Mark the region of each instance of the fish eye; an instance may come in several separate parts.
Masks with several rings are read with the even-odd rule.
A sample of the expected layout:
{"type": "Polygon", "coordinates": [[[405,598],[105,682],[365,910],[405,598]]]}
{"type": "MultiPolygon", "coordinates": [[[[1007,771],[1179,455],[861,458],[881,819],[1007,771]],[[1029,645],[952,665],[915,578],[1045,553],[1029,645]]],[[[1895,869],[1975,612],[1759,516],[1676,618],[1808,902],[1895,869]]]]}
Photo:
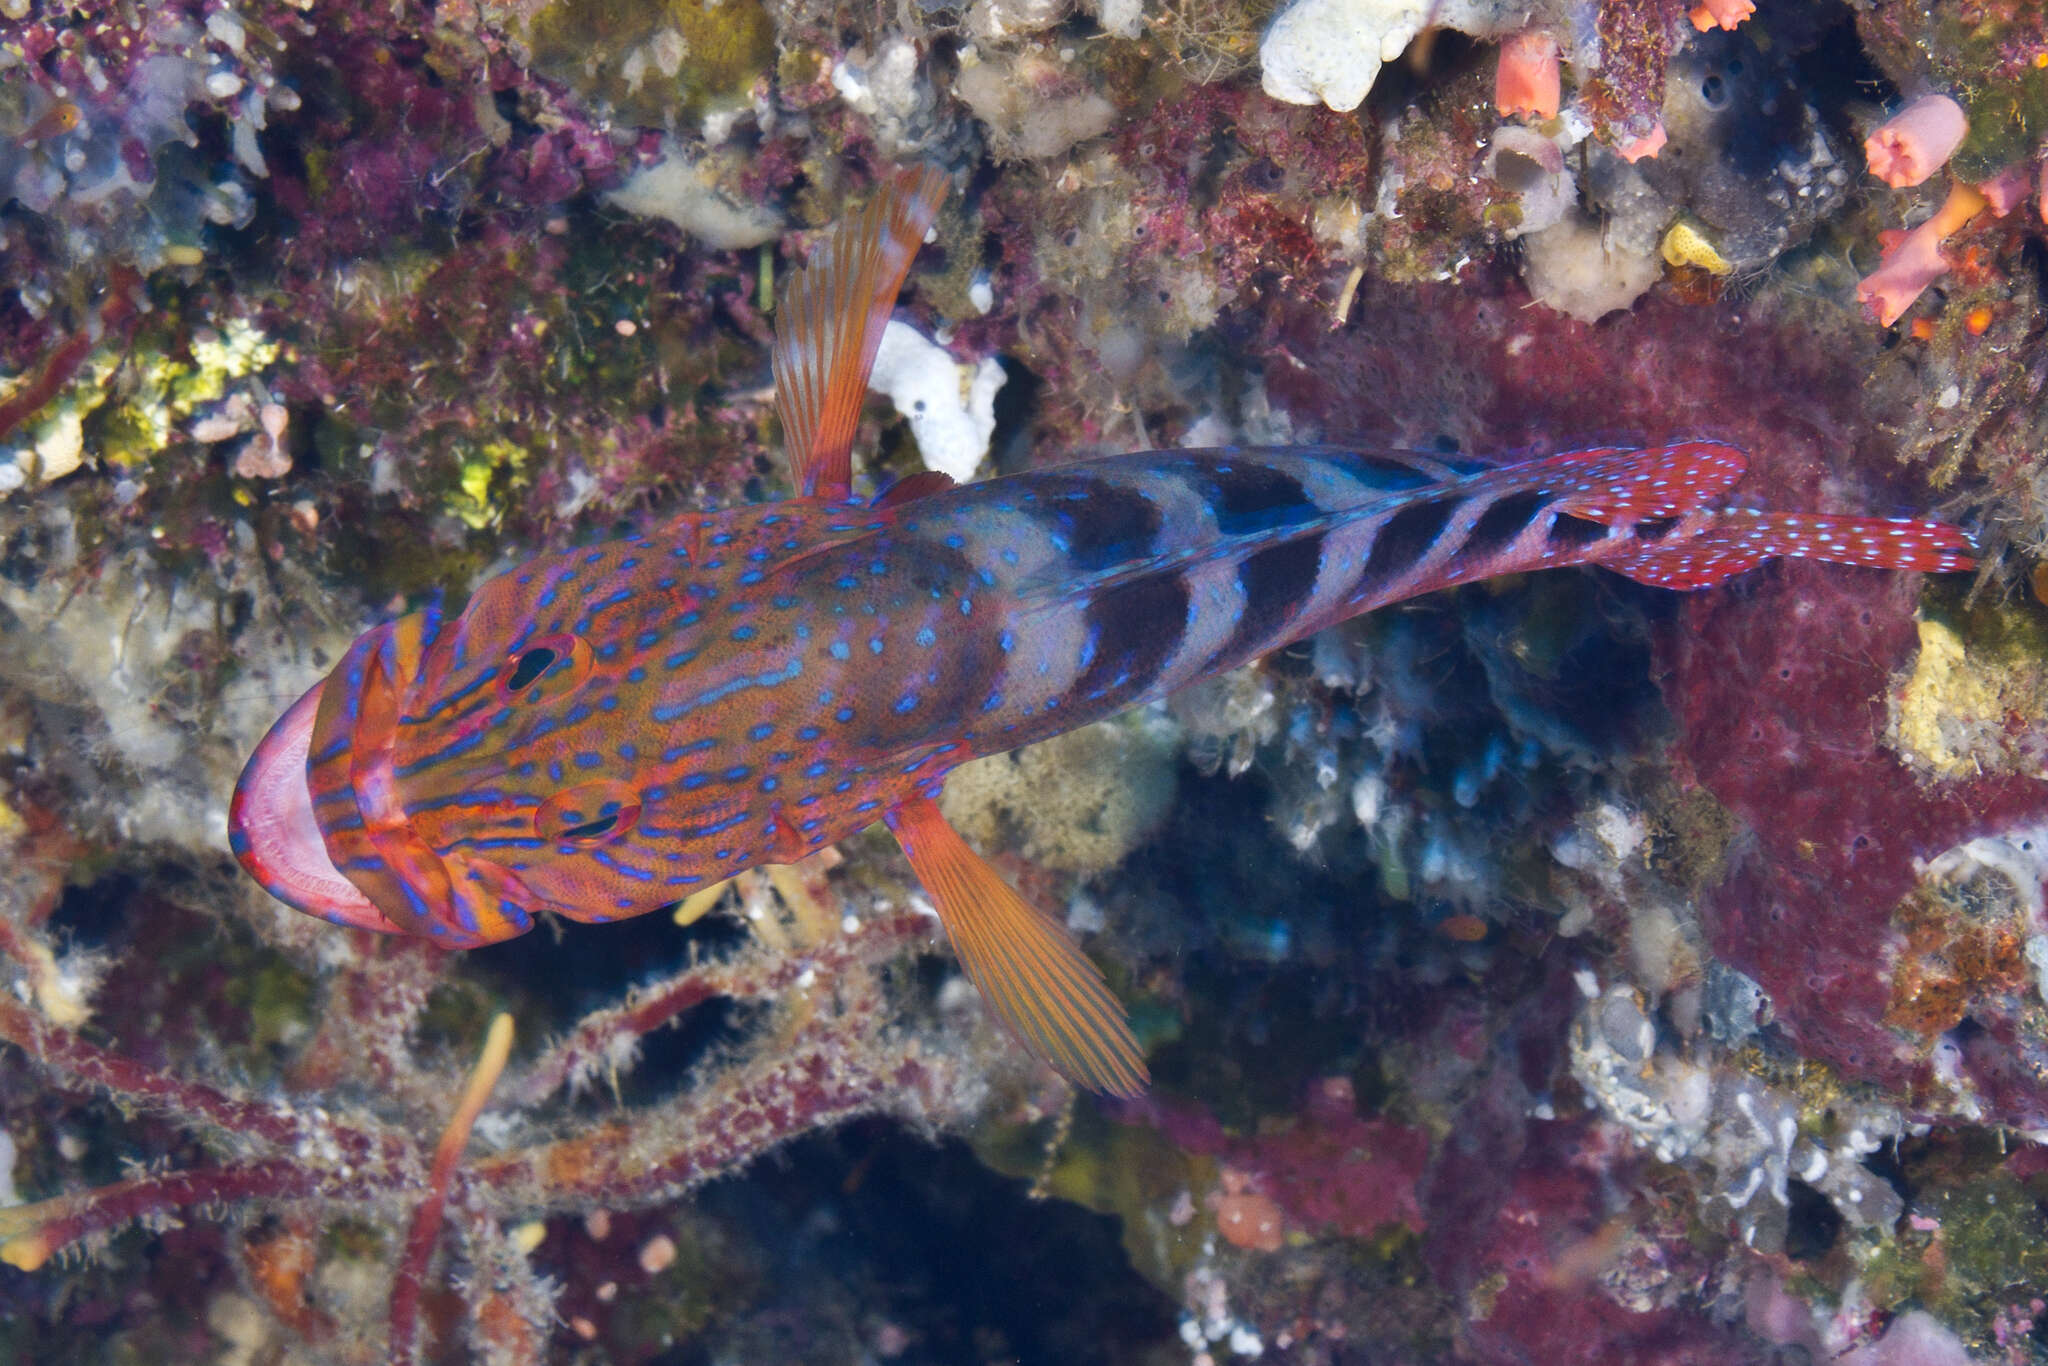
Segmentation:
{"type": "Polygon", "coordinates": [[[624,834],[636,824],[641,811],[640,796],[631,785],[615,780],[601,780],[579,785],[554,794],[535,813],[535,830],[542,838],[585,848],[604,844],[624,834]]]}
{"type": "Polygon", "coordinates": [[[590,671],[593,656],[589,645],[579,636],[563,633],[537,637],[508,654],[498,676],[497,691],[501,701],[529,703],[560,698],[580,684],[590,671]]]}
{"type": "Polygon", "coordinates": [[[514,692],[522,691],[533,682],[553,663],[557,656],[553,650],[543,647],[536,647],[525,651],[517,657],[513,673],[506,683],[507,690],[514,692]]]}

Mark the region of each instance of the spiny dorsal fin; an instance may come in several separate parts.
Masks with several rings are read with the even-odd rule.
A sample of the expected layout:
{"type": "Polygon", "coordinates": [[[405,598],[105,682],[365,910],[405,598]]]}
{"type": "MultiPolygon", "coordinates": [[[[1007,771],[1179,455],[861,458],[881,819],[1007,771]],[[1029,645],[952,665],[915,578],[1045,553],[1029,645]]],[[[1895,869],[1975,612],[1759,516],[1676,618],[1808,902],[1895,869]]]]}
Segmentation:
{"type": "Polygon", "coordinates": [[[1030,1052],[1082,1087],[1127,1097],[1138,1095],[1150,1080],[1122,1008],[1096,968],[1055,920],[1023,899],[993,868],[967,847],[931,800],[917,797],[889,810],[886,820],[933,900],[961,963],[990,1006],[1030,1052]]]}
{"type": "Polygon", "coordinates": [[[845,219],[790,283],[780,303],[772,358],[777,405],[798,494],[840,502],[850,497],[850,449],[872,365],[899,289],[946,192],[945,176],[934,166],[897,171],[859,214],[845,219]]]}
{"type": "Polygon", "coordinates": [[[893,507],[912,502],[944,492],[956,486],[956,481],[943,471],[923,470],[908,475],[891,484],[874,498],[869,506],[873,508],[893,507]]]}
{"type": "Polygon", "coordinates": [[[1603,448],[1572,452],[1501,471],[1502,478],[1539,474],[1559,493],[1558,510],[1605,525],[1683,515],[1711,506],[1740,479],[1746,468],[1746,458],[1739,450],[1716,441],[1686,441],[1648,449],[1603,448]]]}

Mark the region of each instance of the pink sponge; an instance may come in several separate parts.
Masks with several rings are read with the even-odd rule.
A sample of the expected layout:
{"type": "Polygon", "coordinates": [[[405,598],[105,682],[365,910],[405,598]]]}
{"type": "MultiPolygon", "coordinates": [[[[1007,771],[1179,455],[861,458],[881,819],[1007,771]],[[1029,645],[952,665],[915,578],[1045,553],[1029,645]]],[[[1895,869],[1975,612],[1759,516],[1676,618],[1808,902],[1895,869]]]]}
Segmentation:
{"type": "Polygon", "coordinates": [[[1895,189],[1919,185],[1950,158],[1968,132],[1968,121],[1960,105],[1946,95],[1926,95],[1912,102],[1870,134],[1864,145],[1870,172],[1895,189]]]}
{"type": "Polygon", "coordinates": [[[1971,1366],[1972,1359],[1957,1336],[1924,1311],[1911,1310],[1894,1319],[1881,1338],[1835,1359],[1839,1366],[1971,1366]]]}

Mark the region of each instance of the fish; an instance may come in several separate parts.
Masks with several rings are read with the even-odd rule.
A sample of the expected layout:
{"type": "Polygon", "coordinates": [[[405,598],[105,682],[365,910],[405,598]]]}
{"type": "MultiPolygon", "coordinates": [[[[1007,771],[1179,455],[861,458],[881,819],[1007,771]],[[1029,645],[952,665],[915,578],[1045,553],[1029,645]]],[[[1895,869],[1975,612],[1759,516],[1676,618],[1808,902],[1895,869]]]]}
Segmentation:
{"type": "Polygon", "coordinates": [[[33,148],[42,142],[67,135],[78,127],[82,117],[80,107],[67,100],[56,100],[18,136],[17,141],[23,148],[33,148]]]}
{"type": "Polygon", "coordinates": [[[851,449],[879,339],[947,185],[930,167],[895,172],[786,285],[770,355],[795,496],[776,502],[678,514],[635,535],[540,555],[483,583],[455,616],[431,606],[372,628],[276,722],[249,759],[230,804],[230,849],[259,884],[287,905],[345,926],[420,937],[454,951],[523,934],[542,912],[595,924],[659,910],[751,867],[797,861],[878,821],[894,833],[970,980],[1025,1049],[1085,1089],[1131,1097],[1149,1083],[1143,1056],[1116,995],[1059,921],[1021,896],[947,824],[936,802],[949,769],[1112,716],[1359,614],[1457,584],[1550,567],[1595,566],[1672,590],[1704,589],[1781,556],[1892,570],[1959,571],[1974,565],[1965,532],[1935,520],[1760,511],[1725,501],[1747,466],[1741,450],[1710,440],[1580,449],[1511,464],[1339,445],[1160,450],[1091,459],[964,484],[926,472],[864,500],[852,492],[851,449]]]}

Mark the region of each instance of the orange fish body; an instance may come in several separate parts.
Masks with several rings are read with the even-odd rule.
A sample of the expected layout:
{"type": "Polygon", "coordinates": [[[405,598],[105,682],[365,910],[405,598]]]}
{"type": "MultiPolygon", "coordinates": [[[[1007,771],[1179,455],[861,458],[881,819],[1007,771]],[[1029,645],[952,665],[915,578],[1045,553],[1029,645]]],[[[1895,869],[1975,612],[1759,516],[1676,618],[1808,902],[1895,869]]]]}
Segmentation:
{"type": "Polygon", "coordinates": [[[1145,1083],[1143,1060],[1113,994],[1057,922],[1025,902],[944,823],[934,800],[949,768],[1099,719],[1371,608],[1457,582],[1552,565],[1594,563],[1670,588],[1704,587],[1780,553],[1899,568],[1966,568],[1962,533],[1935,522],[1751,513],[1714,504],[1744,470],[1740,453],[1713,443],[1572,453],[1508,468],[1333,448],[1147,452],[961,486],[919,475],[867,505],[850,496],[850,442],[881,330],[944,187],[934,171],[901,175],[821,250],[784,300],[776,349],[777,398],[801,492],[792,501],[678,518],[646,534],[539,557],[484,584],[452,622],[430,609],[372,629],[275,725],[249,761],[230,810],[233,851],[265,887],[293,906],[338,922],[471,948],[525,932],[537,910],[600,922],[654,911],[754,864],[792,861],[881,819],[897,834],[972,979],[1028,1048],[1083,1085],[1129,1095],[1145,1083]]]}
{"type": "Polygon", "coordinates": [[[20,145],[31,148],[42,142],[69,134],[79,126],[82,116],[79,106],[67,100],[54,100],[18,138],[20,145]]]}

